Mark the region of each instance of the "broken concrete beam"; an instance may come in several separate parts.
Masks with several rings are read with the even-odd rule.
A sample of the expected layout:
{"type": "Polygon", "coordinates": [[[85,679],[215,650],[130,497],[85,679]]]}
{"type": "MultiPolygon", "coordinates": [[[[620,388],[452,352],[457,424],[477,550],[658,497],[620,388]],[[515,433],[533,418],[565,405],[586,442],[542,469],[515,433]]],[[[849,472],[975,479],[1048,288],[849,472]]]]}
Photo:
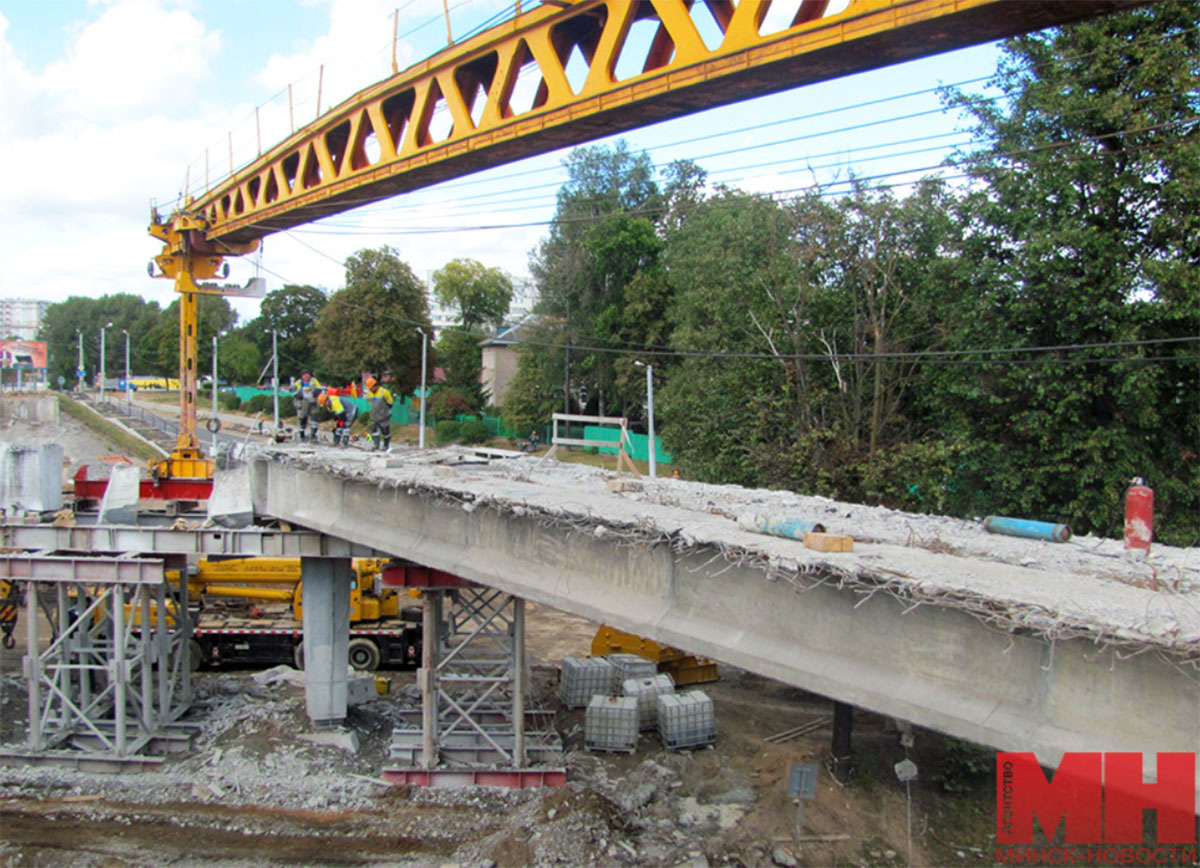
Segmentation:
{"type": "Polygon", "coordinates": [[[208,517],[213,523],[223,527],[234,528],[250,526],[254,516],[249,468],[244,464],[215,473],[212,492],[208,501],[208,517]]]}
{"type": "Polygon", "coordinates": [[[0,507],[10,514],[19,510],[35,512],[56,511],[62,507],[61,481],[63,454],[62,447],[57,444],[42,444],[38,446],[29,446],[16,444],[0,444],[0,507]]]}
{"type": "Polygon", "coordinates": [[[138,467],[131,465],[114,465],[111,470],[108,483],[100,505],[98,522],[102,524],[136,524],[140,491],[140,472],[138,467]]]}
{"type": "Polygon", "coordinates": [[[744,530],[798,540],[803,540],[806,534],[824,532],[825,527],[817,522],[796,517],[758,513],[742,513],[737,520],[738,526],[744,530]]]}
{"type": "Polygon", "coordinates": [[[821,552],[853,552],[853,538],[849,536],[838,535],[815,532],[806,534],[804,538],[804,547],[821,552]]]}

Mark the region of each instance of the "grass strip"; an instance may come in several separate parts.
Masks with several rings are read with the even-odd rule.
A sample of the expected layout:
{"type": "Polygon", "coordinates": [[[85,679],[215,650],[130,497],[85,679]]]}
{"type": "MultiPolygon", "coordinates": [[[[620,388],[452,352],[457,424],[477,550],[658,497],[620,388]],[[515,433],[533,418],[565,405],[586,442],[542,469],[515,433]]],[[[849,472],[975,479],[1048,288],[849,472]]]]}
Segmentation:
{"type": "Polygon", "coordinates": [[[125,453],[129,457],[144,461],[161,461],[163,456],[156,450],[140,439],[128,433],[106,419],[94,410],[60,393],[58,397],[60,407],[66,414],[76,419],[95,433],[125,453]]]}

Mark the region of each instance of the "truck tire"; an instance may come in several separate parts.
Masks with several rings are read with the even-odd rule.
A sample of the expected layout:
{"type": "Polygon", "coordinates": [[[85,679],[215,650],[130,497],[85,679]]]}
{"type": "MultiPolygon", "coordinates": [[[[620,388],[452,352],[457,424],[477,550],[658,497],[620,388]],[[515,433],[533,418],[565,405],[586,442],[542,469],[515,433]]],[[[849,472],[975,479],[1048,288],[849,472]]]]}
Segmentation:
{"type": "Polygon", "coordinates": [[[377,645],[370,639],[359,637],[350,640],[348,648],[349,663],[356,671],[365,672],[374,672],[378,667],[381,660],[381,653],[377,645]]]}
{"type": "Polygon", "coordinates": [[[294,647],[293,658],[294,668],[301,671],[304,671],[304,645],[303,640],[299,640],[294,647]]]}
{"type": "Polygon", "coordinates": [[[195,672],[200,670],[205,660],[204,649],[200,642],[193,638],[188,641],[189,665],[190,671],[195,672]]]}

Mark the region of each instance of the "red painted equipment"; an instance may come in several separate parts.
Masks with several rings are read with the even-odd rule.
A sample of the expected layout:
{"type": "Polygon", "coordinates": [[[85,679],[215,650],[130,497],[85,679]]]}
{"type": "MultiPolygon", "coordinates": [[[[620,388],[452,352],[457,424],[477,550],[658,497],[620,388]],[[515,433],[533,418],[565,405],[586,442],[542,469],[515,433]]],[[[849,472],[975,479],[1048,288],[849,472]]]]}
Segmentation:
{"type": "Polygon", "coordinates": [[[1126,550],[1140,550],[1145,554],[1149,553],[1152,538],[1154,491],[1146,485],[1141,477],[1137,477],[1132,480],[1131,485],[1126,494],[1126,507],[1124,533],[1126,550]]]}
{"type": "MultiPolygon", "coordinates": [[[[163,478],[156,479],[146,478],[140,481],[139,498],[144,499],[193,501],[207,501],[211,494],[213,483],[211,479],[163,478]]],[[[87,476],[87,467],[85,464],[74,477],[74,493],[76,501],[85,500],[98,500],[103,498],[108,482],[108,478],[89,480],[87,476]]]]}

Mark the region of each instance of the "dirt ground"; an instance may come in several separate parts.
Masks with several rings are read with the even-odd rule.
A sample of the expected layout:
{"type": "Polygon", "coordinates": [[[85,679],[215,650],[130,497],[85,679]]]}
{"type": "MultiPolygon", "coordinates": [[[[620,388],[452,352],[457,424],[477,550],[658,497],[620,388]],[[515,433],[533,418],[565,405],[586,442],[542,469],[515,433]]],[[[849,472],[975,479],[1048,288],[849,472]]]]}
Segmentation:
{"type": "MultiPolygon", "coordinates": [[[[643,733],[636,754],[587,753],[583,745],[584,711],[565,709],[557,699],[558,666],[564,656],[586,656],[597,625],[575,616],[529,604],[526,630],[536,698],[555,712],[555,726],[563,738],[568,782],[564,787],[537,790],[441,789],[382,785],[378,779],[400,711],[420,706],[412,672],[390,671],[391,692],[378,700],[351,708],[347,722],[361,744],[356,753],[303,740],[310,731],[302,689],[288,684],[258,685],[249,671],[206,671],[196,677],[196,701],[186,720],[201,729],[193,752],[168,759],[158,771],[105,775],[51,767],[0,767],[0,866],[214,866],[338,865],[417,866],[631,865],[664,866],[744,865],[990,865],[990,753],[920,731],[909,754],[923,770],[912,802],[912,852],[909,861],[905,793],[891,769],[906,753],[889,721],[863,712],[855,715],[853,779],[842,786],[827,771],[830,734],[828,723],[804,736],[772,744],[764,738],[831,714],[829,701],[724,665],[718,682],[701,686],[716,705],[716,746],[682,753],[665,750],[652,733],[643,733]],[[816,798],[804,803],[803,844],[793,841],[797,805],[786,793],[789,764],[802,761],[822,764],[816,798]]],[[[28,709],[18,650],[0,652],[0,743],[15,751],[23,747],[28,709]]],[[[71,470],[112,450],[66,416],[60,425],[0,430],[0,442],[63,442],[71,470]]]]}
{"type": "MultiPolygon", "coordinates": [[[[556,700],[557,665],[563,656],[587,654],[596,625],[574,616],[530,604],[527,622],[536,693],[556,714],[556,727],[563,734],[568,783],[562,788],[523,791],[429,789],[375,784],[399,710],[419,704],[411,672],[393,671],[390,695],[351,710],[347,723],[361,741],[357,754],[300,740],[309,730],[302,689],[284,684],[259,686],[248,671],[215,671],[198,676],[196,706],[187,719],[203,726],[195,751],[151,773],[102,775],[52,768],[0,768],[0,863],[6,866],[289,865],[521,866],[526,865],[815,865],[978,865],[987,851],[988,820],[977,794],[947,801],[935,785],[914,795],[912,862],[908,863],[904,791],[886,772],[905,755],[895,731],[882,719],[860,712],[855,721],[856,777],[845,787],[822,770],[816,798],[805,803],[802,847],[792,841],[797,804],[785,793],[790,762],[828,762],[829,729],[775,745],[762,739],[830,713],[829,702],[785,685],[725,666],[719,682],[702,686],[716,707],[716,747],[684,752],[667,751],[647,732],[635,754],[595,754],[583,750],[583,710],[568,711],[556,700]]],[[[0,742],[21,745],[26,723],[24,682],[13,665],[15,652],[5,652],[0,694],[0,742]]],[[[919,732],[913,757],[925,768],[921,749],[940,750],[941,738],[919,732]]]]}

